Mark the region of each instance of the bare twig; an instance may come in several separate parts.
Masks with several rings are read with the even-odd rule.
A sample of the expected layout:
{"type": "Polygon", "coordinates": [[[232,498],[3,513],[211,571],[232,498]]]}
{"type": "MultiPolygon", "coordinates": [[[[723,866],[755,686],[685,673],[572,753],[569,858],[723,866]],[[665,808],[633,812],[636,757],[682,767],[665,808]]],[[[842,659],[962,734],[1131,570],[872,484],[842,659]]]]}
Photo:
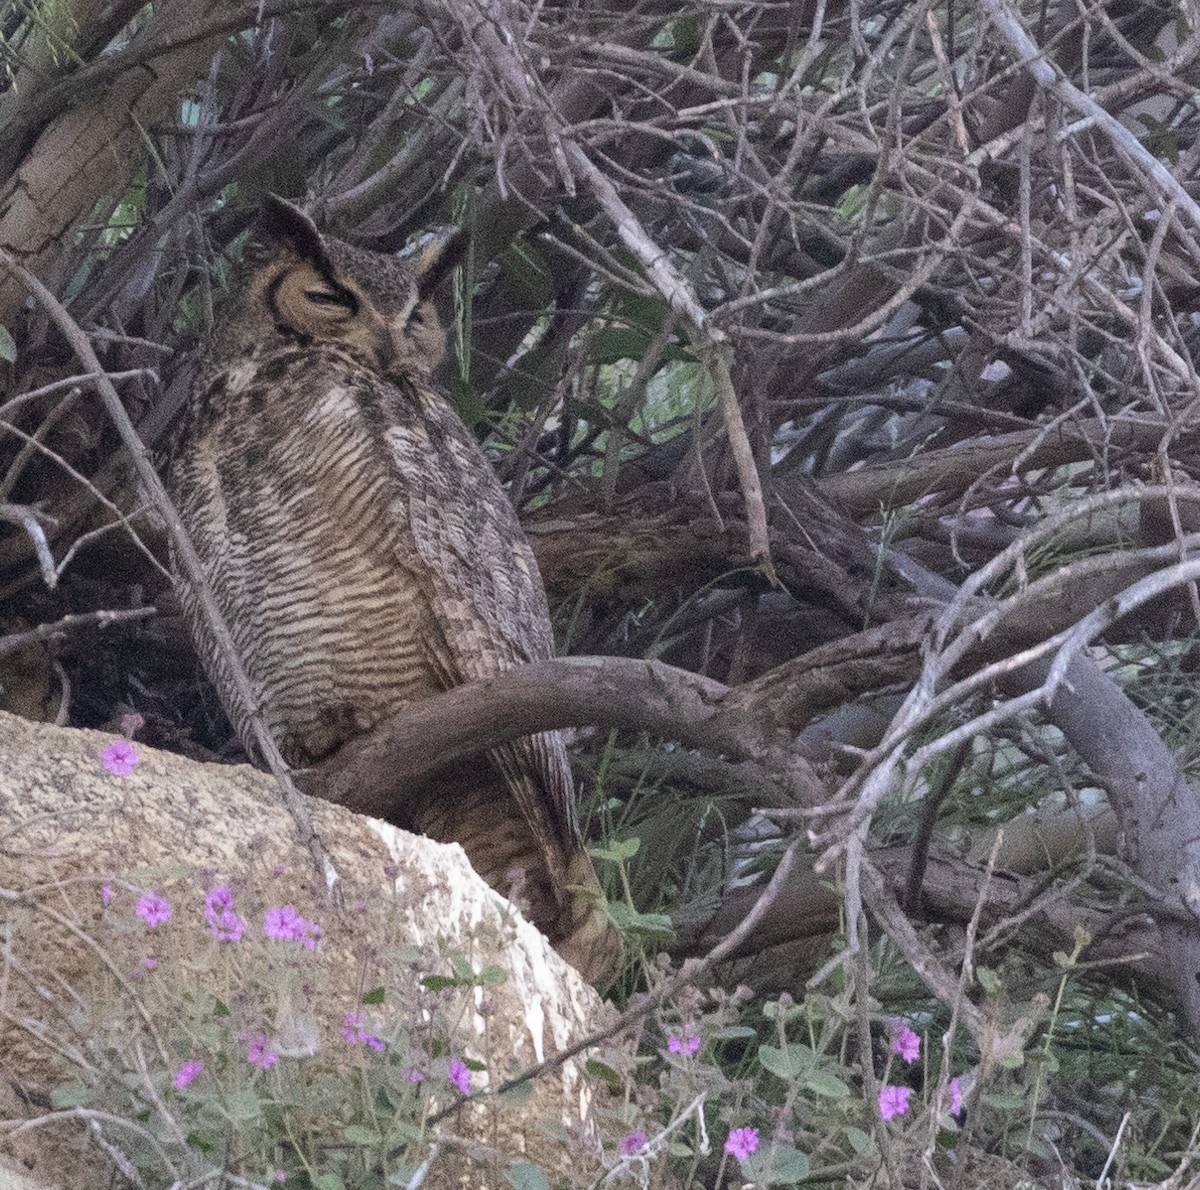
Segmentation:
{"type": "Polygon", "coordinates": [[[1066,105],[1073,108],[1093,126],[1100,129],[1137,174],[1156,191],[1162,200],[1174,204],[1187,215],[1194,228],[1200,230],[1200,206],[1183,185],[1160,160],[1152,155],[1136,136],[1089,95],[1079,89],[1054,68],[1026,30],[1017,13],[1008,0],[982,0],[982,4],[998,30],[1022,59],[1022,64],[1039,84],[1059,96],[1066,105]]]}
{"type": "Polygon", "coordinates": [[[65,636],[70,632],[81,628],[94,626],[102,628],[112,624],[144,619],[157,614],[157,609],[152,606],[132,609],[104,610],[90,613],[68,614],[53,623],[42,624],[23,632],[0,636],[0,657],[35,642],[65,636]]]}
{"type": "Polygon", "coordinates": [[[48,588],[53,589],[57,583],[57,575],[54,561],[50,551],[48,542],[36,511],[28,507],[9,503],[0,503],[0,518],[23,528],[33,544],[43,578],[48,588]]]}

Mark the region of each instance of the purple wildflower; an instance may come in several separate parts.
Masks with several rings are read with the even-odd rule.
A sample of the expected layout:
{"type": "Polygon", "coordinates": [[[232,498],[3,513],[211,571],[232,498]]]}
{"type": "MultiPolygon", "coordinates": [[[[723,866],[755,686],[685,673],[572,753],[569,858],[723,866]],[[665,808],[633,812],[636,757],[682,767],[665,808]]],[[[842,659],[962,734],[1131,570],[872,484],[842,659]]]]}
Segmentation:
{"type": "Polygon", "coordinates": [[[110,884],[104,883],[101,888],[101,894],[102,904],[106,907],[110,904],[112,896],[112,889],[110,884]]]}
{"type": "Polygon", "coordinates": [[[623,1137],[619,1144],[619,1150],[622,1156],[631,1156],[639,1153],[646,1148],[648,1142],[645,1132],[640,1130],[623,1137]]]}
{"type": "Polygon", "coordinates": [[[950,1081],[949,1085],[950,1107],[951,1114],[956,1117],[962,1113],[963,1108],[963,1104],[960,1081],[957,1077],[950,1081]]]}
{"type": "Polygon", "coordinates": [[[155,892],[147,892],[139,899],[135,912],[144,919],[149,927],[153,928],[169,920],[172,915],[172,909],[166,898],[155,892]]]}
{"type": "Polygon", "coordinates": [[[409,1081],[413,1083],[419,1083],[424,1080],[424,1075],[417,1067],[413,1067],[405,1071],[404,1077],[409,1081]]]}
{"type": "Polygon", "coordinates": [[[221,884],[210,890],[205,898],[206,914],[212,936],[221,941],[239,941],[245,928],[244,920],[233,911],[232,894],[227,884],[221,884]]]}
{"type": "Polygon", "coordinates": [[[669,1036],[668,1045],[669,1052],[686,1056],[690,1056],[697,1052],[700,1046],[700,1038],[692,1033],[685,1037],[669,1036]]]}
{"type": "Polygon", "coordinates": [[[127,775],[139,762],[138,754],[132,743],[127,740],[119,739],[110,744],[102,753],[103,766],[110,772],[118,776],[127,775]]]}
{"type": "Polygon", "coordinates": [[[279,1183],[284,1183],[287,1179],[287,1172],[281,1169],[274,1171],[273,1180],[279,1183]]]}
{"type": "Polygon", "coordinates": [[[724,1145],[724,1152],[740,1160],[745,1160],[758,1149],[759,1141],[758,1129],[751,1127],[744,1127],[731,1131],[724,1145]]]}
{"type": "Polygon", "coordinates": [[[152,957],[148,957],[143,960],[143,966],[146,970],[151,971],[155,970],[158,964],[158,960],[152,957]]]}
{"type": "Polygon", "coordinates": [[[385,1043],[382,1039],[366,1030],[363,1026],[363,1015],[361,1011],[355,1010],[345,1014],[343,1026],[341,1031],[348,1044],[364,1044],[378,1051],[382,1051],[385,1047],[385,1043]]]}
{"type": "Polygon", "coordinates": [[[892,1039],[891,1047],[894,1052],[901,1056],[906,1063],[911,1064],[920,1056],[920,1037],[909,1028],[907,1024],[903,1023],[892,1039]]]}
{"type": "Polygon", "coordinates": [[[248,1040],[247,1053],[247,1061],[265,1070],[270,1068],[278,1062],[279,1054],[270,1049],[265,1034],[260,1033],[248,1038],[243,1035],[243,1040],[248,1040]]]}
{"type": "Polygon", "coordinates": [[[464,1063],[458,1060],[452,1060],[449,1064],[449,1079],[465,1097],[470,1094],[471,1072],[464,1063]]]}
{"type": "Polygon", "coordinates": [[[173,1085],[178,1091],[185,1088],[204,1070],[204,1062],[199,1060],[193,1060],[184,1063],[173,1079],[173,1085]]]}
{"type": "Polygon", "coordinates": [[[265,911],[263,930],[266,937],[299,942],[312,951],[321,932],[319,926],[303,917],[290,905],[269,908],[265,911]]]}
{"type": "Polygon", "coordinates": [[[885,1122],[908,1111],[911,1088],[904,1086],[885,1086],[879,1093],[879,1109],[881,1117],[885,1122]]]}

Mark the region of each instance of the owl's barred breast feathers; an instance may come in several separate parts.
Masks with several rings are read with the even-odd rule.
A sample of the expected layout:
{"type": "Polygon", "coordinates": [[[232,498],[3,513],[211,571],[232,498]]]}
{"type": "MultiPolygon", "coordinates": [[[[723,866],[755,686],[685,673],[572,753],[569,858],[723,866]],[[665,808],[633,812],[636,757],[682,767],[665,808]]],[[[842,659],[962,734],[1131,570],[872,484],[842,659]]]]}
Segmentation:
{"type": "MultiPolygon", "coordinates": [[[[320,234],[304,214],[280,200],[269,201],[246,249],[247,276],[238,307],[206,358],[168,467],[168,485],[213,587],[268,725],[290,765],[311,767],[412,700],[554,653],[544,588],[518,520],[478,444],[430,379],[445,347],[430,295],[450,260],[437,244],[411,261],[360,249],[320,234]]],[[[610,975],[620,945],[598,902],[598,884],[576,832],[572,776],[560,735],[548,733],[496,748],[489,764],[460,765],[423,794],[397,807],[396,823],[463,845],[482,876],[503,892],[515,867],[533,919],[587,979],[610,975]]],[[[249,740],[248,719],[187,583],[177,577],[181,600],[200,654],[244,742],[249,740]]]]}

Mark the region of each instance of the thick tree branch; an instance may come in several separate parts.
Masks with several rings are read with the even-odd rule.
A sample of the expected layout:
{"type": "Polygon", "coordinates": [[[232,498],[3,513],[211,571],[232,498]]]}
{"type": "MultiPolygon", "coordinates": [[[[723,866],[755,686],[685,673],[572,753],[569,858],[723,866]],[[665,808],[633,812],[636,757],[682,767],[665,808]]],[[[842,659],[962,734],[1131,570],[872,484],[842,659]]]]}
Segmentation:
{"type": "Polygon", "coordinates": [[[417,788],[438,770],[510,739],[543,731],[580,726],[642,729],[699,748],[763,766],[773,780],[789,788],[796,805],[820,804],[826,788],[805,758],[791,751],[789,739],[754,709],[725,702],[730,689],[715,681],[657,662],[614,657],[576,657],[534,662],[454,689],[412,705],[346,746],[324,765],[301,776],[302,788],[362,813],[388,817],[405,790],[417,788]]]}

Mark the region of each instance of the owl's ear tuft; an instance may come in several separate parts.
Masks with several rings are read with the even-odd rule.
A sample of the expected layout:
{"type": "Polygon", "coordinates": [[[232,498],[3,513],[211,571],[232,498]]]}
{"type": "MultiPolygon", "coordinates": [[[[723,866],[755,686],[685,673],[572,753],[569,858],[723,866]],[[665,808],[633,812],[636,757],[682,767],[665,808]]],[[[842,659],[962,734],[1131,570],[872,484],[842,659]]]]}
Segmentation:
{"type": "Polygon", "coordinates": [[[457,227],[443,227],[429,234],[417,247],[411,256],[420,299],[428,298],[447,274],[464,261],[469,245],[469,233],[457,227]]]}
{"type": "Polygon", "coordinates": [[[254,230],[254,238],[261,242],[287,242],[301,258],[309,261],[323,272],[330,272],[331,265],[323,238],[311,218],[295,205],[272,193],[268,193],[263,201],[254,230]]]}

